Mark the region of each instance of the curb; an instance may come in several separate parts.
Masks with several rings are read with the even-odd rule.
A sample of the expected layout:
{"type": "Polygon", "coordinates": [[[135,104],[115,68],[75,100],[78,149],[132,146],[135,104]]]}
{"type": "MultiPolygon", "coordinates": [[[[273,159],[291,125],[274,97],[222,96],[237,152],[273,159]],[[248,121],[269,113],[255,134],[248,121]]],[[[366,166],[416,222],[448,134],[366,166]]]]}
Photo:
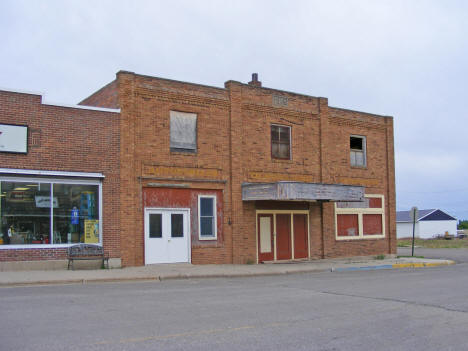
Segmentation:
{"type": "Polygon", "coordinates": [[[87,278],[69,279],[46,280],[0,283],[0,287],[11,287],[49,285],[82,284],[104,283],[149,281],[154,282],[170,280],[202,279],[211,278],[229,278],[252,277],[297,274],[326,272],[367,271],[372,270],[414,268],[422,268],[429,267],[446,266],[455,264],[456,262],[452,260],[445,260],[445,261],[433,263],[429,262],[415,263],[406,263],[388,264],[351,267],[338,267],[309,269],[287,270],[272,272],[231,273],[197,274],[186,274],[180,273],[164,275],[153,275],[129,277],[131,276],[108,278],[97,278],[91,279],[87,278]]]}
{"type": "Polygon", "coordinates": [[[419,268],[432,267],[452,265],[456,262],[451,260],[447,260],[443,262],[431,263],[402,263],[398,264],[378,265],[372,266],[352,267],[348,267],[332,268],[331,270],[332,272],[355,271],[375,270],[384,269],[391,269],[414,268],[419,268]]]}

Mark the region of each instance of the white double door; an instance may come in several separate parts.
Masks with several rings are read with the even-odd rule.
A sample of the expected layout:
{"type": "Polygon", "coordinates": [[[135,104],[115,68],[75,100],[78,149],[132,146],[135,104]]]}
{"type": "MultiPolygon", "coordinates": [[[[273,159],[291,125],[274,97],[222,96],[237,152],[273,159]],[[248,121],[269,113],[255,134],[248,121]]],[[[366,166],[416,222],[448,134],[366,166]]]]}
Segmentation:
{"type": "Polygon", "coordinates": [[[167,263],[190,262],[190,222],[189,224],[190,213],[189,209],[166,209],[146,208],[144,224],[145,226],[145,264],[167,263]]]}

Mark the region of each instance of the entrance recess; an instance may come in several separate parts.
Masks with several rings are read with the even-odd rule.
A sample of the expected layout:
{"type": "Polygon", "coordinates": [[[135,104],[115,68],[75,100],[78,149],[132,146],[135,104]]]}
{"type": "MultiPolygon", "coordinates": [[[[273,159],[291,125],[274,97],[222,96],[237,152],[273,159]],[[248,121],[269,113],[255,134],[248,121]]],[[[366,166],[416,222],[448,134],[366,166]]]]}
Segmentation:
{"type": "Polygon", "coordinates": [[[144,222],[145,228],[145,264],[164,263],[190,262],[190,246],[189,209],[157,209],[145,208],[145,218],[144,222]]]}
{"type": "Polygon", "coordinates": [[[309,251],[309,236],[308,211],[299,210],[293,211],[279,210],[275,211],[261,210],[257,210],[257,236],[258,262],[281,260],[300,259],[308,258],[310,256],[309,251]]]}

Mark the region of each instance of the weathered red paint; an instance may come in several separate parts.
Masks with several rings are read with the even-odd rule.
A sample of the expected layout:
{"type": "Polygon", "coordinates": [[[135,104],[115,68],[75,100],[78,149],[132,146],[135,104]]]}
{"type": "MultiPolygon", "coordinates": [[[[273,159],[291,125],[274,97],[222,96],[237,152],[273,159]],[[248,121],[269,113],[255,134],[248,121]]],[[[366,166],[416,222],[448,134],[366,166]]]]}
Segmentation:
{"type": "Polygon", "coordinates": [[[382,208],[382,199],[380,198],[369,198],[369,208],[382,208]]]}
{"type": "Polygon", "coordinates": [[[363,234],[366,235],[375,235],[382,234],[382,215],[380,214],[363,214],[363,234]]]}
{"type": "Polygon", "coordinates": [[[293,217],[294,242],[294,258],[308,258],[308,250],[307,219],[307,215],[303,214],[294,214],[293,217]]]}
{"type": "Polygon", "coordinates": [[[224,239],[223,230],[223,206],[222,191],[218,190],[169,188],[143,188],[143,204],[144,208],[186,208],[190,209],[191,247],[198,246],[211,246],[214,244],[223,243],[224,239]],[[216,195],[217,231],[217,240],[199,240],[198,205],[198,195],[216,195]]]}
{"type": "Polygon", "coordinates": [[[291,214],[276,214],[276,228],[277,250],[277,259],[279,260],[292,259],[291,240],[291,214]]]}
{"type": "Polygon", "coordinates": [[[355,236],[359,235],[358,222],[358,215],[356,214],[338,214],[337,217],[337,226],[338,236],[352,236],[351,232],[352,234],[353,232],[355,236]]]}

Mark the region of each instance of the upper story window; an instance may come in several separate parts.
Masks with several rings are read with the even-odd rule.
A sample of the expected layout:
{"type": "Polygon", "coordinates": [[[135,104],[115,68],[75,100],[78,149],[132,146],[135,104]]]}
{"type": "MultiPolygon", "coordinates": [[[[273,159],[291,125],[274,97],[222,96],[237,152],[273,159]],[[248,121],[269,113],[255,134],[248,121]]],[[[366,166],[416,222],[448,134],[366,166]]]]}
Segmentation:
{"type": "Polygon", "coordinates": [[[366,139],[364,136],[360,136],[352,135],[350,138],[350,160],[351,166],[360,167],[366,167],[366,139]]]}
{"type": "Polygon", "coordinates": [[[171,151],[176,151],[197,152],[197,115],[193,113],[188,113],[176,111],[170,111],[170,145],[171,151]]]}
{"type": "Polygon", "coordinates": [[[289,160],[291,157],[291,127],[287,126],[283,126],[271,124],[271,150],[272,158],[277,159],[284,159],[289,160]]]}

